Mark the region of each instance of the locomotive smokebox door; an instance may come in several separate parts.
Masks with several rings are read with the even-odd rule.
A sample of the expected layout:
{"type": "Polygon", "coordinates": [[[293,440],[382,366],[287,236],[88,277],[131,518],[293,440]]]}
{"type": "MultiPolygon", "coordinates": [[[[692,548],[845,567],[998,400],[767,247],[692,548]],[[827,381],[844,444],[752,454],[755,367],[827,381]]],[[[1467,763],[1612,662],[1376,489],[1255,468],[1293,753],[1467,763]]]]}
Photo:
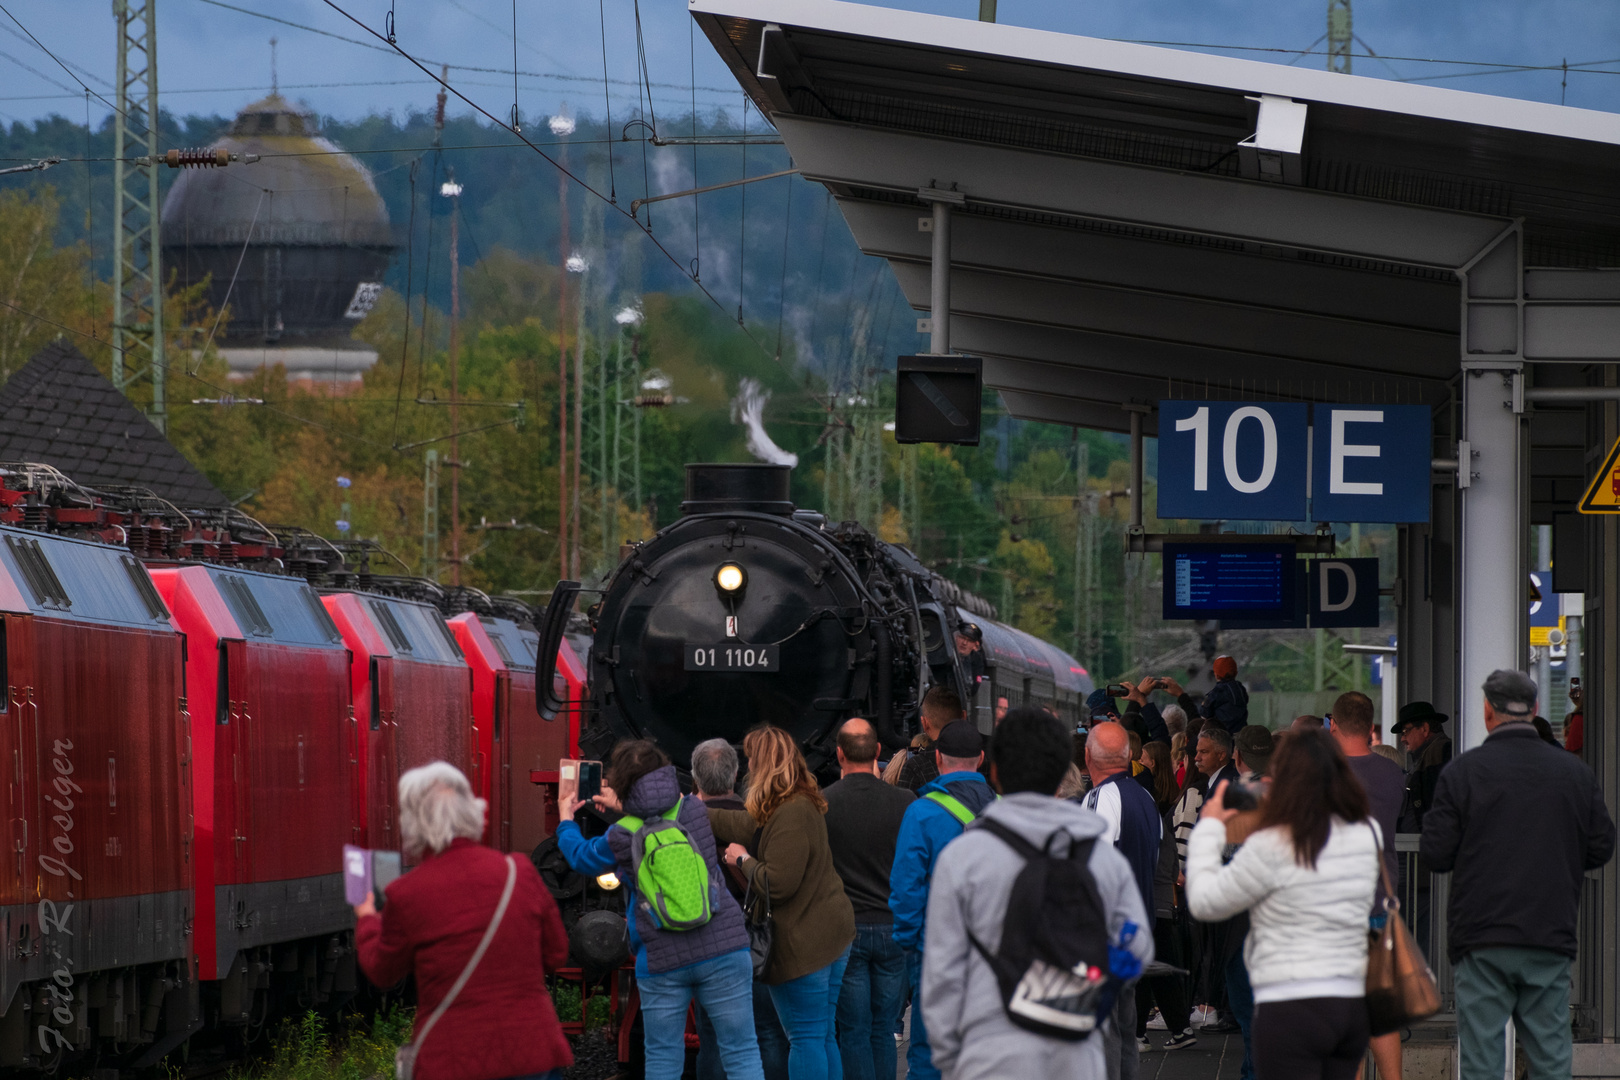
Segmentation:
{"type": "Polygon", "coordinates": [[[898,357],[895,434],[897,443],[944,443],[976,446],[980,443],[982,378],[982,360],[978,357],[920,355],[898,357]]]}

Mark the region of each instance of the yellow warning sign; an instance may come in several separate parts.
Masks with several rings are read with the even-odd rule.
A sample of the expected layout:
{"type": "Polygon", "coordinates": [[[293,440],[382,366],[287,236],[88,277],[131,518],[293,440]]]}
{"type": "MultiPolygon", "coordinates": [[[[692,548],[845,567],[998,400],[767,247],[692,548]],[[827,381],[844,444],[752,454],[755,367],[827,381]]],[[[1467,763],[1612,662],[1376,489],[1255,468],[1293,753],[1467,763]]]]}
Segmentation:
{"type": "Polygon", "coordinates": [[[1579,513],[1587,514],[1620,514],[1620,439],[1612,447],[1578,506],[1579,513]]]}

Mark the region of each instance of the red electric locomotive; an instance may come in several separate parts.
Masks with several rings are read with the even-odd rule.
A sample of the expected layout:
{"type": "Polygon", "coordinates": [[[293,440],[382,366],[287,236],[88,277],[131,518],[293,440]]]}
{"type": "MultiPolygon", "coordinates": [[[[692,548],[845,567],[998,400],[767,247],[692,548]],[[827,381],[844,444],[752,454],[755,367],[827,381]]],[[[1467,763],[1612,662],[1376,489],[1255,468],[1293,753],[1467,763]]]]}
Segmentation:
{"type": "MultiPolygon", "coordinates": [[[[54,1067],[103,1038],[131,1045],[151,1044],[163,1032],[199,1027],[191,968],[194,858],[182,638],[143,566],[124,549],[28,529],[0,528],[0,765],[6,777],[9,856],[0,860],[0,1066],[54,1067]]],[[[0,490],[0,517],[34,524],[45,515],[15,490],[0,490]]]]}
{"type": "Polygon", "coordinates": [[[47,466],[0,466],[0,769],[6,769],[13,859],[0,859],[0,1065],[54,1069],[90,1058],[152,1065],[207,1024],[256,1025],[285,1010],[341,1001],[358,988],[351,925],[340,874],[341,845],[399,848],[396,783],[403,770],[440,758],[460,767],[491,806],[490,842],[526,854],[555,828],[555,785],[530,786],[577,749],[584,668],[565,642],[560,648],[553,697],[571,704],[554,722],[540,719],[535,706],[538,638],[527,606],[463,589],[456,600],[435,582],[370,575],[371,544],[335,545],[297,529],[270,530],[233,510],[183,511],[142,491],[85,489],[47,466]]]}
{"type": "Polygon", "coordinates": [[[397,782],[403,771],[436,760],[444,760],[463,770],[477,791],[486,783],[471,754],[475,741],[471,695],[471,671],[454,637],[436,609],[425,602],[374,593],[345,591],[326,594],[323,600],[353,657],[351,679],[358,746],[359,781],[354,794],[354,844],[381,849],[399,849],[397,782]]]}
{"type": "Polygon", "coordinates": [[[217,1010],[221,1022],[242,1023],[266,1010],[255,998],[271,989],[273,977],[305,1001],[321,1001],[356,988],[353,952],[347,937],[353,925],[335,855],[353,836],[350,825],[356,732],[350,704],[348,649],[317,593],[299,579],[218,564],[153,568],[152,577],[188,638],[187,693],[192,704],[193,785],[197,826],[195,951],[202,980],[217,980],[217,1010]]]}
{"type": "MultiPolygon", "coordinates": [[[[531,772],[556,769],[558,759],[577,755],[578,713],[549,722],[538,719],[535,698],[535,671],[539,639],[526,606],[503,598],[494,600],[473,589],[452,590],[448,605],[469,608],[447,619],[472,669],[474,710],[478,743],[476,750],[486,782],[479,792],[490,803],[486,841],[502,850],[529,853],[555,828],[555,789],[551,787],[549,800],[531,786],[531,772]]],[[[585,673],[565,642],[560,649],[559,679],[574,677],[568,700],[577,701],[585,673]]]]}

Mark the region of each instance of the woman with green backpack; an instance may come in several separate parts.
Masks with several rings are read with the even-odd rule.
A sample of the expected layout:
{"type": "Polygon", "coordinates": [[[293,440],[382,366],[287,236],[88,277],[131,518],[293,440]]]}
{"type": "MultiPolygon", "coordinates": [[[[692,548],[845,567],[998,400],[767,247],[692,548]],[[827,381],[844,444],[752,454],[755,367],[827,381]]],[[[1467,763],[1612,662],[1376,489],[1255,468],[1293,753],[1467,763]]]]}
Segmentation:
{"type": "Polygon", "coordinates": [[[749,768],[745,811],[708,809],[716,838],[729,844],[724,858],[741,869],[754,889],[768,893],[774,927],[770,953],[762,976],[789,1040],[789,1080],[843,1080],[842,1059],[836,1040],[835,1013],[855,928],[853,909],[834,866],[824,818],[827,806],[794,738],[781,728],[759,727],[744,737],[743,749],[749,768]],[[757,858],[748,855],[747,844],[754,844],[757,858]]]}
{"type": "Polygon", "coordinates": [[[559,808],[562,821],[556,833],[561,852],[575,872],[593,876],[614,872],[627,890],[627,920],[644,1023],[647,1080],[679,1080],[685,1066],[685,1031],[689,1006],[695,999],[713,1023],[728,1080],[764,1080],[753,1020],[750,945],[740,908],[724,886],[708,815],[700,799],[681,796],[675,769],[666,755],[648,740],[620,742],[605,772],[603,793],[594,801],[599,808],[623,814],[602,836],[587,840],[572,817],[582,803],[569,798],[559,808]]]}

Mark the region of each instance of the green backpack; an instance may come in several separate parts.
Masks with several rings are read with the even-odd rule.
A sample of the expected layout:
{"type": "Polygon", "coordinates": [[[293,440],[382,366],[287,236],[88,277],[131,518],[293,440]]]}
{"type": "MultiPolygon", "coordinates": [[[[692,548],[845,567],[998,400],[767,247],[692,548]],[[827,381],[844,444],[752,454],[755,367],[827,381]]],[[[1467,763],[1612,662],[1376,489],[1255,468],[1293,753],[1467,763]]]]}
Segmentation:
{"type": "Polygon", "coordinates": [[[677,821],[683,799],[650,822],[628,815],[620,818],[618,824],[631,833],[631,864],[636,888],[657,929],[683,931],[699,928],[711,920],[710,877],[707,861],[677,821]]]}

